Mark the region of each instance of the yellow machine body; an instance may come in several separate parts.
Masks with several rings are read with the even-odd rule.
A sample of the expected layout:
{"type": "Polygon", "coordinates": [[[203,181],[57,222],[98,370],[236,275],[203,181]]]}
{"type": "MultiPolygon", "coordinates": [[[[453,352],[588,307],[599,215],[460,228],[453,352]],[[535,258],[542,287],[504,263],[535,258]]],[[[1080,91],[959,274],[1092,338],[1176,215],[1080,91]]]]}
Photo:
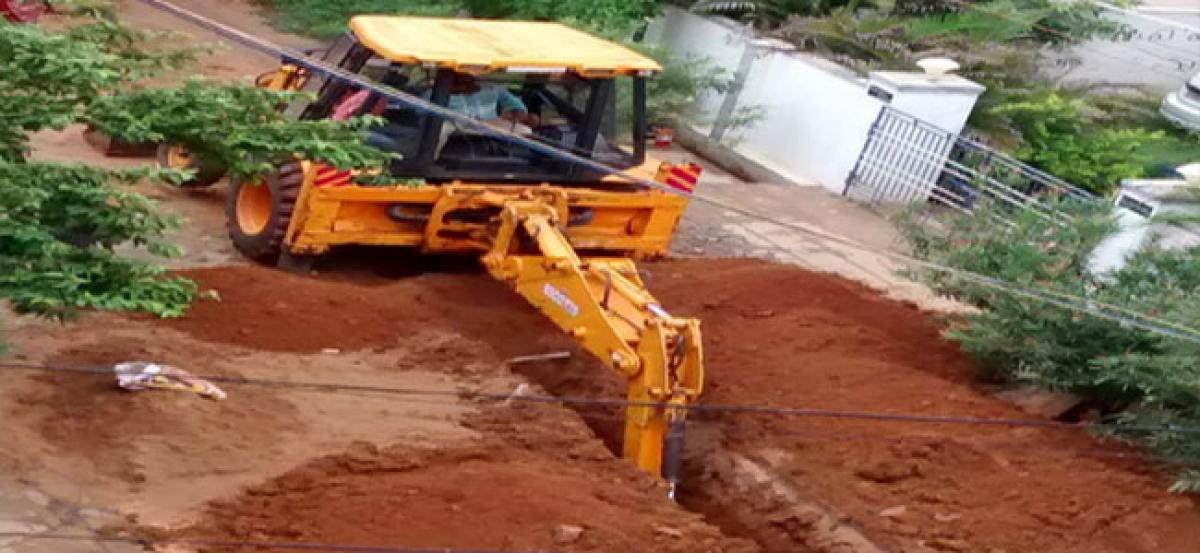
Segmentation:
{"type": "Polygon", "coordinates": [[[670,420],[683,419],[683,409],[701,394],[703,379],[702,346],[698,320],[670,316],[645,288],[632,259],[665,256],[688,201],[679,195],[612,184],[596,187],[468,183],[410,186],[317,185],[325,166],[304,161],[304,178],[284,240],[287,251],[294,255],[318,255],[333,247],[350,244],[413,247],[429,253],[477,253],[492,276],[506,283],[581,344],[583,348],[629,380],[627,398],[636,403],[627,408],[624,454],[646,471],[661,473],[664,440],[670,420]]]}
{"type": "MultiPolygon", "coordinates": [[[[703,357],[699,320],[671,316],[647,290],[632,260],[665,256],[688,202],[687,197],[633,184],[618,176],[581,183],[498,183],[453,181],[434,184],[359,185],[347,174],[315,162],[300,161],[301,178],[289,168],[286,210],[266,185],[239,187],[230,204],[230,226],[244,237],[273,232],[272,221],[287,220],[279,245],[284,255],[300,257],[319,255],[341,245],[405,246],[433,254],[478,254],[490,275],[507,284],[577,341],[583,348],[629,381],[624,454],[644,470],[678,480],[677,467],[664,467],[664,459],[678,461],[686,406],[695,402],[703,389],[703,357]]],[[[595,78],[617,75],[649,76],[661,69],[656,62],[623,47],[557,24],[360,16],[349,26],[363,44],[388,59],[468,72],[532,67],[567,70],[595,78]]],[[[311,77],[307,71],[288,63],[256,80],[258,86],[276,90],[302,90],[311,77]]],[[[626,172],[673,185],[670,166],[650,161],[626,172]]],[[[694,186],[697,168],[686,163],[689,184],[694,186]]]]}
{"type": "Polygon", "coordinates": [[[500,201],[534,192],[553,206],[563,221],[582,218],[587,220],[569,224],[564,233],[575,248],[645,258],[665,255],[688,200],[656,190],[608,189],[573,186],[492,184],[455,182],[438,185],[356,186],[315,186],[317,171],[315,167],[306,170],[305,180],[284,241],[290,252],[299,255],[323,254],[333,246],[353,244],[415,247],[430,253],[482,253],[491,249],[495,225],[481,218],[490,210],[498,215],[500,201]],[[409,218],[398,218],[388,213],[399,210],[409,213],[409,218]]]}

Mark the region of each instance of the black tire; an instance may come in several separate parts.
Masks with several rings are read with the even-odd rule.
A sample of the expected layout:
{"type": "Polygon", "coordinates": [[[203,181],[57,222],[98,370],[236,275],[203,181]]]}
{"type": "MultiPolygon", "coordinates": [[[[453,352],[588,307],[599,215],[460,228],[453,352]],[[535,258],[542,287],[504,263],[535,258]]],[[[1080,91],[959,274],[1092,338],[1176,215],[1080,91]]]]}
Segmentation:
{"type": "Polygon", "coordinates": [[[247,257],[266,263],[276,263],[283,249],[285,236],[303,183],[304,175],[300,162],[290,161],[279,166],[277,170],[250,182],[240,179],[231,179],[226,201],[227,228],[234,246],[247,257]],[[263,197],[263,192],[255,191],[256,187],[264,187],[270,198],[263,197]],[[269,205],[269,213],[262,211],[269,205]],[[244,210],[240,217],[239,210],[244,210]]]}
{"type": "Polygon", "coordinates": [[[172,143],[163,143],[158,145],[156,155],[158,165],[163,168],[188,169],[196,171],[194,177],[180,184],[182,188],[196,189],[209,187],[222,178],[226,174],[226,169],[222,164],[205,160],[197,156],[188,156],[186,163],[180,163],[178,157],[174,152],[187,152],[186,148],[180,145],[172,143]]]}

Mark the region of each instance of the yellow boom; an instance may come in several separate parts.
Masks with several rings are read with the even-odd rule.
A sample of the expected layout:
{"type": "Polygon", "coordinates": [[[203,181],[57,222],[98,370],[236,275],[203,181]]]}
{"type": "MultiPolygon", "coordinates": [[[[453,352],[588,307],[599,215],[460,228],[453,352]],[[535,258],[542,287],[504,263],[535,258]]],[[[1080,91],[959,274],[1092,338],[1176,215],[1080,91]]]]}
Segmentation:
{"type": "Polygon", "coordinates": [[[623,453],[645,471],[662,475],[672,484],[678,482],[684,408],[702,393],[703,359],[699,320],[669,316],[645,287],[632,260],[625,258],[580,258],[562,231],[566,218],[564,197],[557,200],[553,190],[530,190],[517,199],[498,195],[479,197],[480,201],[501,207],[500,223],[489,252],[481,258],[491,275],[508,284],[600,360],[628,379],[628,400],[623,453]],[[668,426],[677,426],[668,440],[668,426]]]}

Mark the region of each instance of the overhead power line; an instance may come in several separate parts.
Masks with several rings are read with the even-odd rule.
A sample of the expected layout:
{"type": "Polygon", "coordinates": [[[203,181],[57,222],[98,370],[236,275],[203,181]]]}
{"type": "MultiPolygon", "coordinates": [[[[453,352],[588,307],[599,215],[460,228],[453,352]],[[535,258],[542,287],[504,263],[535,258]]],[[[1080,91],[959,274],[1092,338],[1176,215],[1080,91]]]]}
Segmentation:
{"type": "Polygon", "coordinates": [[[991,288],[1054,305],[1069,310],[1113,321],[1149,332],[1200,344],[1200,330],[1133,311],[1126,308],[1063,293],[1021,286],[983,275],[919,259],[908,255],[866,246],[845,238],[810,229],[700,195],[690,195],[659,182],[626,173],[622,170],[560,148],[522,136],[516,133],[494,128],[470,117],[415,96],[369,80],[360,76],[309,58],[302,53],[287,49],[161,0],[140,0],[250,48],[279,57],[315,73],[338,79],[407,105],[419,111],[454,121],[485,134],[607,174],[617,176],[631,183],[704,202],[766,222],[809,235],[836,242],[858,250],[912,263],[927,269],[953,275],[991,288]]]}
{"type": "Polygon", "coordinates": [[[1149,332],[1178,339],[1200,345],[1200,330],[1168,320],[1151,316],[1114,304],[1055,291],[1017,285],[989,276],[921,259],[910,255],[865,245],[839,235],[757,213],[751,210],[696,194],[693,199],[748,217],[771,223],[793,231],[860,251],[911,264],[924,269],[968,280],[979,285],[1083,314],[1107,320],[1149,332]]]}
{"type": "MultiPolygon", "coordinates": [[[[691,412],[817,418],[902,423],[980,426],[1029,427],[1046,429],[1163,432],[1200,435],[1200,427],[1188,427],[1177,425],[1125,425],[1086,423],[1074,423],[1051,420],[950,416],[807,408],[705,403],[701,404],[677,405],[661,402],[622,399],[442,389],[416,388],[270,379],[238,376],[192,374],[197,378],[220,384],[253,386],[304,391],[342,393],[373,393],[410,396],[522,402],[597,407],[651,407],[665,409],[679,409],[691,412]]],[[[0,362],[0,370],[42,372],[110,376],[114,374],[110,367],[71,367],[21,363],[0,362]]]]}
{"type": "MultiPolygon", "coordinates": [[[[398,396],[403,403],[444,406],[449,405],[445,399],[453,396],[458,399],[497,400],[503,399],[502,403],[516,402],[567,405],[589,423],[600,421],[622,426],[627,420],[624,414],[584,410],[590,407],[618,408],[637,404],[629,401],[537,395],[529,396],[520,393],[504,394],[475,394],[445,390],[418,390],[377,386],[356,386],[349,389],[342,387],[315,386],[311,383],[298,383],[303,386],[279,388],[318,393],[375,393],[398,396]]],[[[1115,451],[1103,448],[1073,448],[1028,446],[1014,443],[963,442],[955,436],[935,434],[900,434],[889,431],[886,435],[860,433],[854,434],[839,430],[822,431],[796,427],[782,427],[772,430],[773,434],[843,441],[884,441],[892,443],[933,440],[959,444],[973,450],[993,451],[999,453],[1031,454],[1064,457],[1087,457],[1092,458],[1137,460],[1163,463],[1164,457],[1141,451],[1115,451]]],[[[686,420],[687,427],[723,427],[735,421],[707,419],[693,416],[686,420]]],[[[1171,457],[1167,462],[1183,466],[1200,466],[1200,457],[1171,457]]],[[[1097,425],[1081,425],[1069,423],[1055,423],[1070,431],[1097,429],[1097,425]]],[[[62,372],[104,375],[111,373],[110,369],[87,369],[86,372],[73,370],[62,372]]],[[[236,381],[224,381],[228,384],[250,384],[250,381],[240,382],[236,381]]],[[[1140,430],[1144,432],[1161,430],[1161,426],[1140,430]]],[[[266,385],[266,381],[254,381],[258,385],[266,385]]],[[[844,418],[850,421],[862,421],[854,418],[844,418]]],[[[841,415],[846,412],[826,412],[841,415]]],[[[67,475],[59,473],[63,478],[71,479],[67,475]]],[[[42,470],[52,470],[42,465],[42,470]]],[[[0,362],[0,370],[6,367],[0,362]]],[[[1111,430],[1106,426],[1100,430],[1111,430]]]]}
{"type": "MultiPolygon", "coordinates": [[[[1148,452],[1129,448],[1105,448],[1099,447],[1087,448],[1063,447],[1060,443],[1049,446],[1035,446],[1025,445],[1006,440],[1001,442],[969,441],[951,436],[928,434],[911,434],[848,432],[830,429],[831,430],[788,428],[778,428],[771,431],[774,436],[792,436],[842,442],[878,442],[894,444],[933,443],[955,446],[970,450],[1012,454],[1063,457],[1069,458],[1077,457],[1130,460],[1160,463],[1166,462],[1179,467],[1193,467],[1200,466],[1200,456],[1172,456],[1168,458],[1148,452]]],[[[699,425],[710,424],[709,421],[699,421],[699,425]]]]}

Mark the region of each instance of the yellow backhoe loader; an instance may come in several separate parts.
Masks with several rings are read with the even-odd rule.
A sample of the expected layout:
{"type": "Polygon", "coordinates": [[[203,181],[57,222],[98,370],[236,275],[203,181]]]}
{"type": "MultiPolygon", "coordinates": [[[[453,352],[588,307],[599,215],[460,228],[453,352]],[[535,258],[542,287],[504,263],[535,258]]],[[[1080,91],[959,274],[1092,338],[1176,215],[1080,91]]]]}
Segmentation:
{"type": "MultiPolygon", "coordinates": [[[[232,182],[227,208],[229,234],[238,249],[249,257],[294,267],[337,246],[352,244],[413,247],[428,253],[476,253],[492,276],[507,283],[596,357],[629,380],[624,454],[643,469],[677,482],[685,407],[697,400],[703,385],[703,353],[698,320],[671,316],[646,289],[632,259],[664,256],[686,206],[684,197],[603,174],[587,166],[478,132],[451,119],[355,87],[352,82],[307,70],[287,61],[258,80],[261,87],[312,92],[311,97],[286,107],[287,113],[306,120],[374,113],[387,122],[370,129],[368,142],[401,155],[388,168],[391,183],[357,184],[350,174],[316,162],[290,160],[260,182],[232,182]]],[[[645,151],[647,81],[662,69],[656,62],[624,47],[556,23],[470,20],[362,15],[350,20],[350,31],[313,56],[325,63],[529,138],[617,168],[686,189],[695,184],[698,168],[649,162],[645,151]]]]}

